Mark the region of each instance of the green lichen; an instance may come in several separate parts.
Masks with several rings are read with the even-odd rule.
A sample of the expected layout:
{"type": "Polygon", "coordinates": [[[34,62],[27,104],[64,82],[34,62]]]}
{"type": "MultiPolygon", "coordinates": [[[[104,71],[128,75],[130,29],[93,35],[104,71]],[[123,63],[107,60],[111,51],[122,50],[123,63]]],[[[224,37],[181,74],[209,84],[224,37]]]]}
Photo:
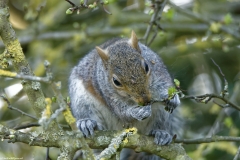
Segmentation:
{"type": "Polygon", "coordinates": [[[69,125],[70,125],[76,122],[76,120],[73,116],[71,112],[69,107],[67,107],[67,108],[63,113],[63,114],[65,118],[65,119],[69,125]]]}
{"type": "Polygon", "coordinates": [[[19,63],[25,60],[25,57],[19,42],[16,38],[15,40],[11,41],[7,44],[6,48],[10,55],[13,60],[14,63],[19,63]]]}
{"type": "Polygon", "coordinates": [[[2,76],[11,77],[15,77],[17,74],[14,72],[12,72],[0,69],[0,75],[2,76]]]}
{"type": "Polygon", "coordinates": [[[4,69],[8,68],[9,65],[8,60],[8,53],[6,49],[4,51],[0,56],[0,66],[4,69]]]}
{"type": "Polygon", "coordinates": [[[32,89],[34,89],[36,91],[41,89],[41,86],[39,82],[34,82],[36,83],[32,83],[32,89]]]}

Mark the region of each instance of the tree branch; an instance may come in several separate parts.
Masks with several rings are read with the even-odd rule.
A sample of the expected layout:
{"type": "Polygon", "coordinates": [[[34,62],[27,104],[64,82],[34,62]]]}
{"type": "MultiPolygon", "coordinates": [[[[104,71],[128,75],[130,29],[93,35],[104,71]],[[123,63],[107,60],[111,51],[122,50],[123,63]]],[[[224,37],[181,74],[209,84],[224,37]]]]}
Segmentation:
{"type": "Polygon", "coordinates": [[[14,127],[13,129],[16,130],[24,129],[32,127],[38,127],[41,125],[38,123],[26,123],[28,124],[19,125],[14,127]]]}
{"type": "Polygon", "coordinates": [[[192,144],[197,144],[206,143],[219,142],[223,141],[228,142],[240,142],[240,137],[236,137],[224,136],[219,136],[215,135],[207,138],[189,139],[177,139],[176,138],[175,143],[192,144]]]}
{"type": "MultiPolygon", "coordinates": [[[[18,74],[19,73],[20,73],[24,75],[28,75],[33,76],[33,73],[26,59],[19,42],[13,29],[12,26],[9,21],[9,10],[7,6],[7,0],[1,0],[0,3],[0,35],[5,46],[7,51],[9,54],[13,63],[14,68],[18,74]]],[[[39,82],[22,82],[23,88],[27,95],[31,104],[32,104],[34,110],[37,116],[37,117],[41,117],[41,112],[44,110],[45,106],[45,102],[43,93],[41,89],[40,84],[39,82]]]]}
{"type": "MultiPolygon", "coordinates": [[[[54,134],[49,132],[40,132],[42,133],[33,132],[25,133],[7,128],[0,124],[0,135],[1,139],[9,140],[10,143],[20,142],[34,146],[49,147],[53,147],[62,148],[63,151],[66,146],[71,146],[73,151],[76,151],[84,147],[82,144],[80,139],[84,137],[77,131],[63,131],[54,134]]],[[[127,136],[125,142],[120,144],[121,148],[131,148],[138,152],[146,152],[154,154],[162,157],[166,159],[175,160],[181,159],[180,157],[184,160],[191,160],[186,154],[184,148],[179,144],[171,144],[167,146],[159,146],[154,143],[153,137],[149,137],[144,135],[140,135],[134,132],[134,134],[127,136]]],[[[86,139],[87,144],[94,149],[100,149],[107,148],[110,143],[112,139],[114,139],[116,135],[121,135],[121,131],[96,131],[94,136],[86,139]]]]}
{"type": "Polygon", "coordinates": [[[39,82],[50,83],[50,79],[47,77],[40,77],[27,75],[19,74],[12,72],[0,69],[0,76],[8,77],[13,78],[24,80],[34,81],[39,82]]]}
{"type": "Polygon", "coordinates": [[[8,99],[5,97],[1,95],[0,96],[7,104],[9,109],[14,110],[19,112],[23,115],[27,116],[33,119],[38,120],[38,118],[29,114],[28,114],[17,108],[11,106],[11,105],[8,99]]]}
{"type": "Polygon", "coordinates": [[[212,98],[217,98],[222,100],[226,103],[226,107],[231,106],[231,107],[236,109],[240,111],[240,107],[236,105],[224,98],[224,97],[213,94],[203,94],[205,95],[191,96],[185,96],[181,98],[184,99],[193,99],[197,101],[198,102],[204,103],[208,103],[212,98]]]}
{"type": "Polygon", "coordinates": [[[226,97],[224,96],[229,94],[228,91],[228,83],[225,76],[222,71],[219,65],[211,58],[211,59],[215,66],[217,66],[217,68],[218,68],[220,73],[222,76],[224,80],[224,88],[221,93],[220,95],[223,97],[226,97]]]}
{"type": "Polygon", "coordinates": [[[111,142],[108,147],[101,152],[97,157],[96,159],[109,159],[114,155],[112,154],[116,154],[120,146],[120,145],[125,142],[123,142],[126,137],[131,135],[134,134],[135,131],[136,133],[136,129],[127,129],[120,134],[115,136],[116,137],[112,139],[111,142]]]}
{"type": "Polygon", "coordinates": [[[153,37],[149,43],[146,42],[148,42],[148,38],[153,27],[153,25],[157,25],[159,29],[160,28],[162,28],[158,26],[160,26],[157,22],[158,18],[159,20],[161,16],[161,12],[162,13],[165,6],[168,0],[164,0],[162,3],[158,2],[159,1],[155,2],[154,7],[154,14],[152,16],[148,26],[146,30],[145,34],[143,38],[145,40],[145,44],[150,45],[153,40],[154,40],[155,36],[153,36],[153,37]]]}
{"type": "MultiPolygon", "coordinates": [[[[179,12],[184,14],[189,17],[191,17],[191,18],[204,23],[208,25],[208,26],[212,26],[211,25],[213,21],[214,20],[210,20],[206,18],[202,18],[204,17],[200,15],[192,12],[186,9],[183,9],[177,6],[173,3],[169,1],[168,3],[173,7],[179,12]]],[[[221,24],[220,29],[221,31],[226,33],[230,35],[236,39],[240,40],[240,35],[238,31],[234,31],[222,25],[221,24]]]]}
{"type": "Polygon", "coordinates": [[[233,160],[239,160],[240,156],[240,145],[235,156],[233,160]]]}
{"type": "MultiPolygon", "coordinates": [[[[122,26],[113,28],[107,27],[103,28],[101,33],[96,31],[93,27],[89,26],[86,30],[82,31],[62,31],[50,32],[42,33],[38,35],[35,36],[31,35],[20,36],[19,39],[21,45],[25,45],[30,43],[35,40],[43,41],[46,40],[53,40],[60,41],[58,40],[64,41],[62,40],[70,39],[77,35],[86,34],[88,38],[93,39],[94,39],[102,35],[106,36],[113,36],[125,34],[126,33],[122,30],[122,26]]],[[[199,33],[206,32],[208,28],[209,27],[205,24],[197,24],[185,22],[184,23],[180,21],[177,25],[172,23],[161,21],[161,26],[166,30],[176,32],[182,32],[193,33],[197,32],[199,33]]],[[[135,29],[139,30],[140,32],[144,32],[146,29],[145,23],[144,25],[140,25],[135,27],[135,29]]],[[[3,48],[4,46],[2,42],[0,42],[0,48],[3,48]]],[[[144,17],[143,19],[142,17],[142,21],[145,21],[144,17]]]]}

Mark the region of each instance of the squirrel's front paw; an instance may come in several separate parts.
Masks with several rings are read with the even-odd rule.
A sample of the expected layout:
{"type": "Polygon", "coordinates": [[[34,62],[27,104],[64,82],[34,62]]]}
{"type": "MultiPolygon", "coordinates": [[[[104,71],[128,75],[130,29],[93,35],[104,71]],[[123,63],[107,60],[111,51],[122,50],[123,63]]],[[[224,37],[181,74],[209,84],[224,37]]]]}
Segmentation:
{"type": "Polygon", "coordinates": [[[95,129],[99,130],[103,130],[103,126],[94,120],[88,119],[81,119],[76,122],[77,124],[77,126],[81,132],[82,132],[84,136],[89,137],[91,134],[92,136],[95,129]]]}
{"type": "Polygon", "coordinates": [[[150,135],[154,136],[154,142],[159,145],[167,145],[171,143],[172,141],[172,137],[167,131],[161,130],[155,130],[151,131],[150,135]]]}
{"type": "Polygon", "coordinates": [[[165,110],[170,112],[171,114],[175,108],[180,104],[179,96],[177,94],[175,95],[174,96],[172,99],[168,100],[165,101],[166,105],[165,110]]]}
{"type": "Polygon", "coordinates": [[[139,106],[135,107],[130,110],[130,114],[133,118],[138,120],[140,121],[145,119],[151,116],[151,106],[149,105],[147,106],[141,106],[141,107],[139,106]]]}

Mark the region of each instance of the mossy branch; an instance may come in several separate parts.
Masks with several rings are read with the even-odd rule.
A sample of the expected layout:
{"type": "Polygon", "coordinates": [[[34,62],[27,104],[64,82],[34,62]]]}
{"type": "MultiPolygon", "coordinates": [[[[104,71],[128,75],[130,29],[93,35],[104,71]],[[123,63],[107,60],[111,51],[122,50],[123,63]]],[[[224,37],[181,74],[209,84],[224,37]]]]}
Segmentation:
{"type": "MultiPolygon", "coordinates": [[[[65,131],[54,133],[56,134],[45,132],[38,133],[34,132],[25,133],[7,128],[0,124],[0,136],[3,141],[8,139],[10,143],[21,142],[33,146],[50,147],[54,147],[61,148],[62,152],[70,147],[72,151],[76,151],[79,149],[84,149],[84,145],[80,142],[83,137],[82,134],[77,131],[70,131],[72,132],[65,131]]],[[[131,148],[138,152],[146,152],[155,154],[162,157],[166,159],[175,160],[180,160],[178,159],[187,160],[191,160],[186,154],[184,148],[179,144],[172,144],[168,146],[160,146],[156,145],[153,141],[153,137],[143,136],[145,135],[140,135],[134,132],[125,137],[123,142],[119,144],[121,148],[131,148]]],[[[94,136],[86,139],[87,144],[92,148],[96,149],[100,149],[107,148],[114,138],[118,135],[122,135],[122,131],[100,131],[96,131],[94,136]]]]}
{"type": "MultiPolygon", "coordinates": [[[[10,58],[13,63],[13,66],[16,72],[24,75],[28,75],[33,76],[33,73],[27,61],[23,52],[20,44],[18,40],[10,22],[9,21],[9,10],[7,6],[7,0],[1,0],[0,3],[0,35],[8,53],[6,59],[10,58]]],[[[41,89],[40,84],[39,82],[34,82],[30,81],[26,82],[27,81],[22,81],[23,88],[27,95],[31,104],[32,104],[34,110],[37,116],[37,117],[41,117],[41,112],[44,110],[45,106],[45,98],[41,89]]],[[[3,57],[1,56],[1,58],[5,58],[3,57]]]]}

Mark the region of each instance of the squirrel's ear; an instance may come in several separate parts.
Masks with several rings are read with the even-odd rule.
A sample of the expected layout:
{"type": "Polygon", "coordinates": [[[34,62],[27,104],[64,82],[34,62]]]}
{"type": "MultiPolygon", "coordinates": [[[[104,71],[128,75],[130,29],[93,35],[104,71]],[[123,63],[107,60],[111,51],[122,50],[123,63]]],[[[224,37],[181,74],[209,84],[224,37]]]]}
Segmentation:
{"type": "Polygon", "coordinates": [[[97,46],[95,47],[97,51],[97,52],[103,61],[107,62],[107,61],[109,58],[109,56],[106,50],[104,50],[101,48],[97,46]]]}
{"type": "Polygon", "coordinates": [[[136,35],[134,31],[132,31],[131,38],[129,40],[129,44],[135,49],[140,52],[141,52],[141,51],[138,44],[138,40],[136,35]]]}

